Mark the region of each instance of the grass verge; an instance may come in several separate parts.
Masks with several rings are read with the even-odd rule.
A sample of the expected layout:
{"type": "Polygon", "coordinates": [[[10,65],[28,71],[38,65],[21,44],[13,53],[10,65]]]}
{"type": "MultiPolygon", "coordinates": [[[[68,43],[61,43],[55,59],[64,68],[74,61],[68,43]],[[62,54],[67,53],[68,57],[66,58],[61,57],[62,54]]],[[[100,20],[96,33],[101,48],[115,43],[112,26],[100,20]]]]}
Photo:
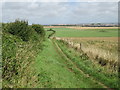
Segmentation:
{"type": "Polygon", "coordinates": [[[71,58],[69,59],[73,61],[72,62],[76,63],[77,67],[79,67],[84,73],[88,74],[93,77],[97,80],[103,83],[107,86],[111,88],[117,88],[118,86],[118,76],[117,72],[109,72],[109,70],[108,70],[103,67],[102,67],[98,64],[94,62],[93,62],[90,60],[89,59],[84,53],[79,53],[75,51],[75,50],[71,48],[67,48],[67,46],[65,46],[65,44],[59,41],[57,41],[58,44],[61,49],[65,54],[68,58],[71,58]]]}

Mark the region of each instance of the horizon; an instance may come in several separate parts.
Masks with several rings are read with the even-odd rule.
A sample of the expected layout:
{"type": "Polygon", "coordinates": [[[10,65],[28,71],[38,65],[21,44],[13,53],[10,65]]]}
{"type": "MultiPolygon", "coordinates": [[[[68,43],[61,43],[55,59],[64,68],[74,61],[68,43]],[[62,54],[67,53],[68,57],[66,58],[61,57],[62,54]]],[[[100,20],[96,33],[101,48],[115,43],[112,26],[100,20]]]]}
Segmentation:
{"type": "MultiPolygon", "coordinates": [[[[105,23],[95,22],[97,23],[81,23],[75,24],[77,23],[71,24],[66,24],[68,23],[64,24],[60,23],[60,24],[40,24],[42,25],[81,25],[86,24],[84,25],[91,24],[96,24],[100,23],[101,24],[113,24],[117,25],[118,23],[117,22],[113,22],[105,23]]],[[[41,23],[29,23],[29,21],[24,19],[20,19],[18,20],[23,20],[28,21],[29,26],[30,25],[35,24],[39,24],[41,23]]],[[[1,23],[6,23],[15,22],[15,20],[17,20],[16,18],[14,21],[4,22],[0,22],[1,23]]]]}

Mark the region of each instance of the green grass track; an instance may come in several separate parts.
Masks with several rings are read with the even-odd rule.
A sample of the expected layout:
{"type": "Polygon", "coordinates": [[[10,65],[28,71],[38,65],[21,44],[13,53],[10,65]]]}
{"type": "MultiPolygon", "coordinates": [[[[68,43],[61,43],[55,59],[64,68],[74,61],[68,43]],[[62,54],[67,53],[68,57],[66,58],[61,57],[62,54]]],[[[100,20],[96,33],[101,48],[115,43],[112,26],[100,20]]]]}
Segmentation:
{"type": "Polygon", "coordinates": [[[45,45],[43,51],[39,53],[39,54],[36,59],[35,64],[35,68],[37,71],[38,76],[39,80],[39,86],[37,87],[41,87],[46,88],[44,87],[51,88],[101,88],[105,86],[100,84],[96,81],[95,81],[90,77],[88,77],[78,70],[79,69],[75,67],[75,65],[68,60],[67,59],[63,54],[62,56],[62,54],[58,48],[55,43],[54,43],[50,40],[49,39],[43,44],[45,45]]]}

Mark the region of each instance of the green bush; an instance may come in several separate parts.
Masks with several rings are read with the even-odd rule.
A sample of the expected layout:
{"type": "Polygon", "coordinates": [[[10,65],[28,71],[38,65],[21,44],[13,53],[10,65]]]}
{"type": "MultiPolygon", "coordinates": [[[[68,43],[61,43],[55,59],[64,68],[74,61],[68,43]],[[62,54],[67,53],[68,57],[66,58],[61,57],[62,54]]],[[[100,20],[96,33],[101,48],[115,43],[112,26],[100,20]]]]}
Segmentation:
{"type": "Polygon", "coordinates": [[[45,31],[42,25],[36,24],[30,25],[29,26],[27,21],[26,21],[15,20],[15,22],[7,23],[2,23],[2,26],[3,32],[9,33],[13,35],[15,35],[19,37],[24,41],[29,41],[30,39],[33,40],[38,40],[40,38],[43,40],[45,37],[45,31]]]}
{"type": "Polygon", "coordinates": [[[29,25],[28,28],[31,29],[31,32],[29,32],[30,34],[30,40],[34,41],[38,41],[42,39],[40,37],[39,39],[39,34],[33,29],[31,25],[29,25]]]}
{"type": "Polygon", "coordinates": [[[9,23],[7,27],[7,31],[12,34],[18,36],[24,41],[28,41],[30,36],[31,28],[28,27],[28,22],[26,21],[15,20],[15,22],[9,23]]]}
{"type": "Polygon", "coordinates": [[[2,32],[6,32],[7,34],[8,31],[9,23],[2,23],[2,32]]]}
{"type": "Polygon", "coordinates": [[[7,80],[9,80],[13,77],[11,76],[18,74],[18,64],[16,63],[20,62],[16,60],[16,52],[17,48],[16,45],[16,41],[17,43],[19,39],[18,39],[15,37],[9,34],[5,34],[5,32],[2,36],[2,67],[3,65],[2,70],[2,77],[7,80]]]}
{"type": "Polygon", "coordinates": [[[35,57],[42,48],[42,42],[40,42],[36,40],[33,41],[35,41],[34,43],[31,39],[29,42],[25,42],[23,41],[18,37],[9,33],[5,33],[5,31],[2,36],[2,84],[4,88],[8,88],[15,87],[13,88],[20,87],[30,87],[29,84],[33,84],[37,83],[36,80],[36,79],[31,80],[35,75],[35,71],[32,67],[31,65],[32,65],[35,59],[35,57]],[[24,81],[28,81],[24,83],[23,81],[24,81]],[[23,79],[24,77],[24,80],[23,79]]]}
{"type": "Polygon", "coordinates": [[[41,35],[41,37],[44,37],[45,35],[45,31],[42,25],[37,24],[33,24],[32,27],[37,33],[41,35]]]}
{"type": "Polygon", "coordinates": [[[42,50],[42,44],[43,38],[45,34],[43,27],[41,25],[38,27],[42,27],[39,29],[43,31],[39,32],[34,29],[36,28],[31,27],[34,25],[28,25],[28,23],[29,22],[25,21],[16,20],[15,22],[7,23],[2,23],[2,28],[0,27],[1,28],[3,32],[1,33],[2,35],[2,73],[3,87],[30,87],[29,84],[37,83],[36,81],[37,79],[34,80],[28,79],[34,77],[35,70],[31,67],[31,66],[34,61],[35,57],[39,51],[40,50],[42,50]],[[23,77],[26,82],[24,84],[23,79],[23,77]],[[28,41],[30,42],[25,42],[28,41]]]}

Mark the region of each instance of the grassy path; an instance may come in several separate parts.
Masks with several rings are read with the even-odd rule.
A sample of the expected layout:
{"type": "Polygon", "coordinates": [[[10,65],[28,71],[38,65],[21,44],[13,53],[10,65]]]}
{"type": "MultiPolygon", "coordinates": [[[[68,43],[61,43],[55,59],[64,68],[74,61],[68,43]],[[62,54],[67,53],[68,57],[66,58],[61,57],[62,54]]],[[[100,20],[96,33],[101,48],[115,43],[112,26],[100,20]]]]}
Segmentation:
{"type": "MultiPolygon", "coordinates": [[[[90,77],[91,78],[93,82],[97,83],[105,88],[109,88],[103,84],[104,83],[99,82],[92,77],[88,74],[86,74],[77,66],[75,62],[71,62],[73,61],[65,55],[65,54],[58,45],[58,44],[54,42],[56,45],[56,46],[59,50],[61,54],[65,57],[68,62],[69,64],[69,62],[72,63],[73,67],[77,69],[81,74],[87,77],[90,77]]],[[[74,71],[73,70],[73,72],[74,72],[74,71]]]]}
{"type": "Polygon", "coordinates": [[[37,58],[36,57],[35,66],[38,74],[39,80],[39,85],[38,87],[56,88],[100,88],[104,87],[103,85],[99,84],[100,83],[94,81],[91,77],[88,76],[83,74],[83,72],[82,72],[69,60],[64,55],[59,49],[56,44],[51,41],[51,40],[47,40],[45,43],[45,46],[42,52],[40,53],[39,54],[37,58]]]}

